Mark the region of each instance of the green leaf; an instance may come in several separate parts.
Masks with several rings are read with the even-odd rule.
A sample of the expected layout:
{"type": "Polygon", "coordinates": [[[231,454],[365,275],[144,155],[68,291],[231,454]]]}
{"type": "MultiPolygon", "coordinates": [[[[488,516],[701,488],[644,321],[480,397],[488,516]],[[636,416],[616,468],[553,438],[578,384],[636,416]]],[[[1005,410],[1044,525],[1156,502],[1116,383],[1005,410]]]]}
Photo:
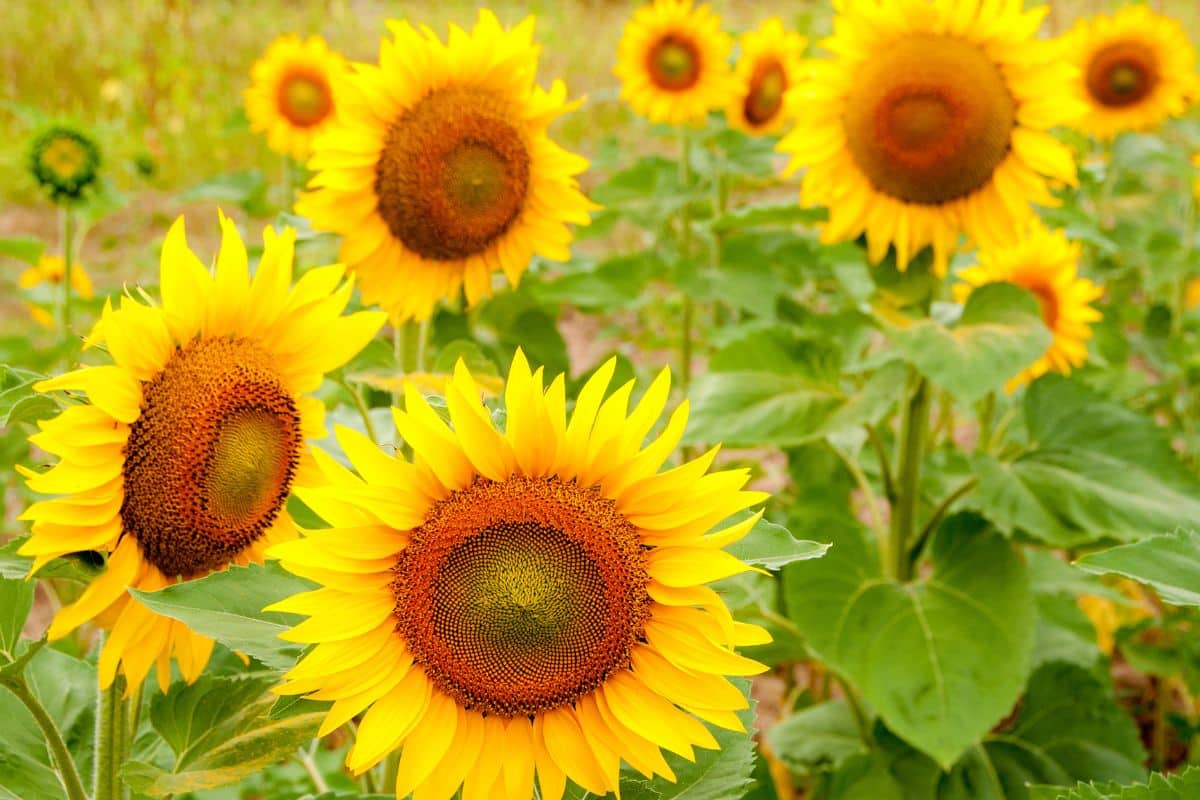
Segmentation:
{"type": "Polygon", "coordinates": [[[917,321],[906,327],[889,326],[889,337],[906,359],[935,383],[951,392],[959,400],[970,402],[1003,387],[1004,383],[1039,358],[1051,343],[1053,337],[1043,323],[1037,301],[1028,291],[1007,283],[986,284],[972,292],[957,323],[949,327],[931,319],[917,321]]]}
{"type": "Polygon", "coordinates": [[[1025,668],[1032,649],[1035,622],[1032,596],[1024,563],[1005,540],[973,515],[961,514],[947,519],[933,539],[933,574],[907,584],[884,577],[875,548],[869,546],[861,530],[832,530],[833,548],[824,558],[790,565],[784,577],[788,612],[813,649],[830,668],[849,679],[892,730],[946,767],[1010,710],[1022,687],[1025,668]]]}
{"type": "Polygon", "coordinates": [[[761,518],[745,537],[727,548],[728,552],[747,563],[776,570],[795,561],[822,557],[828,549],[829,545],[816,542],[796,540],[785,527],[761,518]]]}
{"type": "Polygon", "coordinates": [[[40,238],[31,236],[10,237],[0,238],[0,256],[7,256],[27,263],[31,265],[36,265],[45,249],[45,244],[40,238]]]}
{"type": "Polygon", "coordinates": [[[791,771],[804,775],[837,767],[852,756],[867,752],[852,713],[845,701],[839,699],[818,704],[802,710],[788,717],[768,730],[766,736],[768,746],[791,771]]]}
{"type": "Polygon", "coordinates": [[[1099,649],[1095,627],[1079,607],[1076,597],[1065,594],[1036,594],[1038,618],[1035,644],[1032,661],[1033,668],[1054,661],[1068,662],[1089,670],[1102,670],[1102,655],[1099,649]]]}
{"type": "Polygon", "coordinates": [[[200,182],[181,192],[177,198],[180,203],[190,203],[200,201],[207,201],[236,204],[249,213],[263,216],[269,212],[267,201],[267,181],[262,171],[257,168],[218,175],[200,182]]]}
{"type": "Polygon", "coordinates": [[[667,268],[661,257],[651,250],[633,255],[618,256],[590,266],[574,267],[552,281],[531,284],[531,289],[542,303],[567,303],[584,309],[605,311],[627,308],[638,304],[644,297],[645,284],[666,274],[667,268]]]}
{"type": "Polygon", "coordinates": [[[1032,787],[1031,800],[1193,800],[1200,795],[1200,767],[1191,767],[1176,775],[1152,774],[1147,782],[1124,786],[1111,782],[1098,785],[1094,783],[1079,783],[1073,789],[1057,786],[1042,786],[1032,787]]]}
{"type": "Polygon", "coordinates": [[[1138,542],[1086,555],[1075,562],[1078,567],[1096,574],[1118,574],[1152,586],[1166,602],[1178,605],[1200,606],[1200,533],[1180,530],[1174,533],[1152,536],[1138,542]]]}
{"type": "Polygon", "coordinates": [[[756,227],[806,225],[822,220],[827,214],[823,209],[801,207],[796,201],[783,203],[765,203],[749,205],[728,211],[710,221],[707,226],[712,231],[722,233],[756,227]]]}
{"type": "Polygon", "coordinates": [[[968,501],[1008,532],[1017,530],[1056,547],[1074,547],[1107,539],[1131,540],[1192,525],[1200,518],[1200,483],[1176,457],[1166,433],[1150,420],[1116,403],[1102,399],[1083,386],[1056,375],[1046,375],[1030,386],[1025,395],[1024,416],[1031,448],[1008,464],[990,456],[972,456],[971,467],[981,483],[968,501]]]}
{"type": "Polygon", "coordinates": [[[58,403],[51,397],[39,394],[34,394],[21,398],[8,407],[7,413],[0,422],[0,426],[6,427],[15,425],[19,423],[33,423],[42,419],[47,419],[57,414],[60,410],[58,403]]]}
{"type": "Polygon", "coordinates": [[[0,579],[0,655],[10,661],[14,659],[17,643],[29,613],[33,606],[35,582],[18,579],[0,579]]]}
{"type": "Polygon", "coordinates": [[[197,633],[213,638],[231,649],[254,657],[266,665],[282,669],[293,665],[301,651],[301,646],[279,640],[277,636],[301,619],[297,615],[262,611],[264,607],[292,595],[315,588],[312,582],[288,573],[273,560],[264,565],[236,566],[195,580],[178,583],[154,592],[129,589],[133,596],[156,613],[182,621],[197,633]]]}
{"type": "Polygon", "coordinates": [[[432,368],[434,374],[452,375],[457,362],[461,359],[473,375],[477,378],[483,377],[500,378],[500,373],[495,363],[491,360],[477,343],[469,340],[458,339],[450,342],[440,348],[432,368]]]}
{"type": "MultiPolygon", "coordinates": [[[[94,559],[84,554],[71,554],[53,560],[45,565],[37,574],[37,578],[64,578],[89,583],[103,568],[102,562],[98,557],[94,559]]],[[[31,557],[19,555],[17,551],[28,539],[26,537],[7,542],[0,550],[0,579],[25,579],[34,561],[31,557]]]]}

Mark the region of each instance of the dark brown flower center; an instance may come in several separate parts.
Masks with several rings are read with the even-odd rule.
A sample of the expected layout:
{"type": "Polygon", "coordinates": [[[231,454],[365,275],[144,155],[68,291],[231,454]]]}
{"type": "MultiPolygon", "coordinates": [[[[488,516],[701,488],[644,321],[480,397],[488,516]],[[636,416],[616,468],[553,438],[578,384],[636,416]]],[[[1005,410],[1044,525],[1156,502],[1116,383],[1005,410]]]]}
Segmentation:
{"type": "Polygon", "coordinates": [[[377,168],[375,186],[379,213],[393,235],[413,252],[432,260],[456,260],[484,251],[510,228],[524,207],[530,181],[530,154],[525,140],[512,121],[510,104],[500,96],[482,89],[451,88],[434,91],[402,115],[389,129],[377,168]]]}
{"type": "Polygon", "coordinates": [[[784,95],[788,87],[787,75],[778,60],[772,58],[760,61],[754,68],[748,82],[748,89],[743,105],[743,112],[746,120],[751,126],[760,127],[772,122],[783,106],[784,95]]]}
{"type": "Polygon", "coordinates": [[[333,94],[327,79],[318,73],[305,70],[297,70],[288,74],[279,82],[277,99],[280,113],[293,124],[299,127],[311,127],[319,124],[327,119],[333,111],[333,94]]]}
{"type": "Polygon", "coordinates": [[[646,58],[646,67],[652,82],[658,87],[667,91],[683,91],[692,87],[698,82],[701,71],[701,55],[693,40],[674,34],[669,34],[664,36],[651,47],[646,58]]]}
{"type": "Polygon", "coordinates": [[[952,36],[921,34],[902,39],[868,60],[862,67],[847,98],[844,124],[848,147],[856,163],[876,189],[904,202],[937,205],[964,197],[986,185],[1009,151],[1011,133],[1015,124],[1015,104],[999,67],[977,46],[952,36]]]}
{"type": "Polygon", "coordinates": [[[257,344],[247,339],[216,338],[195,341],[176,351],[160,374],[143,385],[142,412],[131,428],[124,462],[124,500],[121,510],[123,530],[137,539],[144,557],[168,576],[201,574],[227,563],[269,529],[286,501],[303,442],[296,403],[281,381],[270,355],[257,344]]]}
{"type": "Polygon", "coordinates": [[[554,479],[513,477],[501,483],[481,479],[435,505],[394,569],[397,629],[433,683],[464,706],[504,717],[527,715],[569,703],[600,686],[612,671],[628,667],[630,648],[642,635],[649,608],[645,556],[635,529],[596,488],[586,490],[554,479]]]}
{"type": "Polygon", "coordinates": [[[1105,106],[1119,108],[1135,104],[1147,97],[1155,88],[1160,80],[1158,62],[1153,51],[1137,41],[1115,42],[1093,54],[1086,71],[1086,83],[1089,93],[1095,101],[1105,106]]]}

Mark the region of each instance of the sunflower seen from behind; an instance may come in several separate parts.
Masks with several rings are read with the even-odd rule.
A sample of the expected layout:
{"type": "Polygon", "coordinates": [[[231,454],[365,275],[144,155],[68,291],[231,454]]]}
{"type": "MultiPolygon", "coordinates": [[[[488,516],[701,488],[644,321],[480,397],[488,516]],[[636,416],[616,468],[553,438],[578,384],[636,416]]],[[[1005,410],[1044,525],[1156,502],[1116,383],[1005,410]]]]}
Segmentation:
{"type": "Polygon", "coordinates": [[[310,155],[313,139],[331,126],[337,114],[337,85],[348,70],[345,60],[339,53],[330,49],[324,39],[316,34],[303,40],[292,33],[277,38],[251,68],[251,84],[243,93],[247,115],[253,131],[266,134],[269,147],[276,152],[302,161],[310,155]]]}
{"type": "Polygon", "coordinates": [[[318,228],[343,235],[341,258],[358,275],[365,302],[381,305],[396,322],[429,318],[437,302],[463,291],[470,307],[492,294],[493,275],[501,271],[515,287],[534,254],[557,262],[569,259],[570,223],[587,225],[593,205],[580,192],[576,178],[589,162],[555,144],[547,135],[548,124],[577,105],[567,101],[565,84],[556,80],[548,92],[535,84],[540,47],[533,43],[533,17],[506,31],[491,12],[483,9],[470,33],[454,25],[445,44],[426,27],[419,32],[406,22],[388,22],[394,38],[382,42],[378,65],[357,64],[342,88],[338,123],[317,141],[309,167],[317,173],[295,207],[318,228]]]}
{"type": "Polygon", "coordinates": [[[1006,389],[1010,392],[1048,372],[1070,373],[1072,369],[1083,365],[1087,357],[1087,342],[1091,337],[1091,325],[1102,318],[1102,314],[1091,305],[1102,296],[1102,288],[1077,274],[1080,247],[1078,243],[1069,241],[1063,231],[1050,231],[1034,223],[1018,238],[1008,245],[980,249],[977,264],[956,273],[961,282],[954,287],[955,298],[963,303],[974,289],[990,283],[1007,282],[1028,290],[1038,301],[1043,321],[1053,336],[1051,344],[1040,358],[1008,382],[1006,389]]]}
{"type": "Polygon", "coordinates": [[[1079,20],[1062,42],[1064,56],[1080,70],[1074,85],[1075,93],[1087,104],[1087,112],[1076,124],[1081,131],[1101,139],[1111,139],[1120,132],[1151,130],[1167,119],[1185,113],[1200,88],[1196,77],[1195,50],[1178,20],[1156,13],[1144,4],[1124,7],[1114,15],[1101,15],[1079,20]]]}
{"type": "Polygon", "coordinates": [[[30,442],[60,460],[44,473],[18,466],[32,491],[57,497],[33,503],[20,517],[32,521],[32,534],[18,552],[34,558],[31,575],[56,556],[92,549],[106,555],[106,567],[75,602],[58,611],[47,634],[57,640],[88,620],[109,631],[99,657],[99,682],[106,689],[120,672],[133,692],[153,666],[164,691],[170,680],[170,660],[175,659],[185,680],[194,682],[208,660],[214,641],[190,631],[183,623],[153,613],[127,593],[127,587],[154,590],[236,564],[261,563],[266,546],[295,537],[296,528],[284,504],[293,488],[322,478],[304,449],[305,439],[324,437],[324,404],[309,395],[321,383],[323,374],[344,364],[368,342],[386,320],[379,311],[342,315],[353,288],[340,265],[315,268],[292,284],[295,231],[265,231],[263,256],[251,279],[245,247],[231,220],[221,217],[222,241],[214,273],[203,266],[187,245],[182,218],[172,226],[163,244],[160,276],[161,304],[146,305],[126,295],[116,310],[107,305],[88,344],[105,346],[112,363],[86,367],[37,384],[38,391],[68,391],[74,400],[57,417],[40,423],[30,442]]]}
{"type": "Polygon", "coordinates": [[[933,246],[937,273],[944,274],[961,232],[981,243],[1003,243],[1031,216],[1030,204],[1054,205],[1051,184],[1076,182],[1075,165],[1069,150],[1047,131],[1072,120],[1084,109],[1071,95],[1072,67],[1056,61],[1053,47],[1034,38],[1046,9],[1023,10],[1020,2],[982,3],[975,0],[843,0],[837,3],[833,35],[822,43],[832,57],[810,61],[809,78],[789,94],[790,114],[797,122],[778,148],[792,156],[787,173],[805,168],[800,201],[807,206],[827,206],[830,215],[820,234],[826,244],[866,236],[869,261],[877,264],[893,246],[901,270],[921,247],[933,246]]]}
{"type": "Polygon", "coordinates": [[[320,456],[332,486],[300,493],[306,503],[333,526],[271,549],[286,569],[323,585],[270,607],[309,616],[282,638],[314,645],[277,691],[332,702],[321,736],[362,713],[347,766],[360,774],[400,747],[396,794],[422,800],[448,800],[462,785],[464,799],[530,800],[537,782],[542,800],[560,800],[567,778],[598,797],[617,789],[622,759],[644,775],[675,779],[662,750],[694,760],[696,748],[718,747],[705,722],[742,731],[736,712],[748,701],[724,676],[757,674],[766,668],[736,653],[733,646],[767,642],[765,630],[733,621],[721,598],[706,583],[751,569],[721,548],[749,533],[762,512],[709,533],[719,523],[766,498],[745,488],[748,470],[709,471],[717,451],[663,471],[687,424],[686,402],[653,434],[669,394],[669,377],[665,370],[630,409],[633,380],[609,392],[616,361],[607,362],[589,379],[568,415],[563,375],[549,381],[517,352],[504,389],[505,425],[498,430],[471,374],[460,362],[446,390],[449,426],[411,384],[405,390],[405,411],[395,411],[398,432],[414,451],[413,461],[386,454],[359,433],[339,428],[336,435],[358,474],[320,456]]]}
{"type": "Polygon", "coordinates": [[[745,33],[739,39],[740,53],[733,73],[738,89],[732,96],[725,112],[730,125],[748,134],[760,135],[777,133],[784,125],[785,93],[799,82],[803,67],[802,55],[808,40],[797,32],[786,30],[779,18],[771,18],[764,22],[759,28],[745,33]]]}
{"type": "Polygon", "coordinates": [[[722,30],[719,17],[706,5],[694,6],[692,0],[655,0],[638,9],[626,26],[620,39],[614,73],[621,80],[621,97],[627,101],[635,112],[653,122],[677,125],[698,125],[704,122],[710,110],[724,107],[736,91],[728,62],[732,46],[731,38],[722,30]]]}
{"type": "Polygon", "coordinates": [[[33,140],[28,156],[28,166],[31,174],[42,189],[49,194],[53,202],[60,205],[77,203],[93,190],[98,182],[101,159],[98,145],[88,134],[73,126],[57,123],[40,132],[33,140]]]}

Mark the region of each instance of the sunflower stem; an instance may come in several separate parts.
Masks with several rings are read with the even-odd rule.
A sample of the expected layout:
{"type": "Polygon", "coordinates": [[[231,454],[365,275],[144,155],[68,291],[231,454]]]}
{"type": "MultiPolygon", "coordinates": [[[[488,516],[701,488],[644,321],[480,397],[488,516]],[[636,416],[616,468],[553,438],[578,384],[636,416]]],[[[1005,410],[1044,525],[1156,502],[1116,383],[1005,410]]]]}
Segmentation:
{"type": "Polygon", "coordinates": [[[283,210],[287,213],[291,213],[293,209],[295,188],[294,183],[294,166],[291,158],[287,155],[282,155],[282,182],[284,194],[283,195],[283,210]]]}
{"type": "Polygon", "coordinates": [[[72,317],[72,273],[74,264],[73,251],[73,242],[75,234],[75,223],[73,206],[68,202],[62,206],[62,244],[64,268],[62,280],[62,307],[61,312],[64,335],[70,337],[70,329],[72,317]]]}
{"type": "Polygon", "coordinates": [[[87,796],[77,769],[64,740],[53,719],[28,685],[23,674],[19,672],[15,675],[7,677],[3,683],[21,702],[28,710],[41,730],[51,755],[52,763],[63,785],[68,800],[87,800],[87,796]]]}
{"type": "MultiPolygon", "coordinates": [[[[328,791],[328,786],[321,773],[314,759],[312,750],[302,747],[297,750],[296,757],[300,764],[307,774],[318,794],[323,793],[328,791]]],[[[314,740],[315,745],[318,740],[314,740]]]]}
{"type": "MultiPolygon", "coordinates": [[[[690,160],[690,138],[686,128],[679,128],[679,182],[685,199],[679,210],[679,257],[681,262],[685,262],[690,255],[691,245],[691,227],[689,198],[692,175],[690,160]]],[[[685,289],[682,294],[682,313],[680,339],[681,368],[680,373],[681,388],[686,395],[691,379],[691,366],[693,351],[692,331],[694,312],[693,301],[685,289]]]]}
{"type": "Polygon", "coordinates": [[[428,342],[430,330],[430,321],[428,317],[420,321],[417,330],[417,336],[415,360],[415,368],[417,372],[425,372],[427,369],[427,358],[428,342]]]}
{"type": "Polygon", "coordinates": [[[380,792],[384,794],[391,794],[395,793],[400,757],[400,752],[394,749],[387,757],[384,763],[383,768],[384,772],[380,792]]]}
{"type": "Polygon", "coordinates": [[[125,684],[124,675],[118,674],[108,688],[99,692],[96,731],[96,759],[93,800],[122,800],[122,786],[119,771],[124,759],[121,757],[126,719],[123,696],[125,684]]]}
{"type": "Polygon", "coordinates": [[[902,418],[899,443],[901,448],[896,471],[898,482],[896,487],[897,497],[892,511],[889,535],[885,537],[881,555],[885,576],[906,582],[911,576],[911,567],[908,555],[908,544],[913,535],[919,496],[919,471],[929,414],[930,396],[928,384],[924,377],[914,373],[909,401],[902,418]]]}

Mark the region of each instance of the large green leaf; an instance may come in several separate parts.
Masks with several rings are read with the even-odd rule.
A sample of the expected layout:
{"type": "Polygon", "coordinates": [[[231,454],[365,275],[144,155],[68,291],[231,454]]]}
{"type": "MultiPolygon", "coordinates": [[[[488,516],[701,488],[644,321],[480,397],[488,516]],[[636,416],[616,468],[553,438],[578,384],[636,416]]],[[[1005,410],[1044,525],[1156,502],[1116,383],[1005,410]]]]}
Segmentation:
{"type": "Polygon", "coordinates": [[[1024,403],[1024,417],[1030,440],[1030,449],[1009,463],[990,456],[975,456],[971,463],[980,485],[968,500],[1005,531],[1018,530],[1057,547],[1073,547],[1106,539],[1132,540],[1189,526],[1200,518],[1200,483],[1175,456],[1166,433],[1149,419],[1095,394],[1080,384],[1049,374],[1028,387],[1024,403]]]}
{"type": "Polygon", "coordinates": [[[848,758],[867,751],[851,711],[844,700],[833,700],[806,708],[786,718],[768,730],[766,737],[771,750],[793,772],[804,774],[836,768],[848,758]]]}
{"type": "Polygon", "coordinates": [[[170,768],[139,762],[128,762],[121,772],[129,784],[136,791],[155,797],[212,788],[236,782],[288,756],[314,737],[325,713],[318,712],[273,719],[268,713],[275,698],[267,692],[274,680],[261,677],[215,677],[205,675],[191,685],[176,682],[166,695],[157,695],[151,700],[150,719],[154,728],[170,746],[175,758],[170,768]]]}
{"type": "Polygon", "coordinates": [[[26,619],[33,605],[35,582],[17,579],[0,579],[0,661],[12,661],[15,657],[16,646],[26,619]]]}
{"type": "Polygon", "coordinates": [[[1147,782],[1121,786],[1115,782],[1078,784],[1072,788],[1053,786],[1037,786],[1031,790],[1031,800],[1193,800],[1200,795],[1200,767],[1191,767],[1176,775],[1152,774],[1147,782]]]}
{"type": "Polygon", "coordinates": [[[194,631],[217,640],[231,649],[254,657],[266,665],[283,669],[294,664],[301,651],[300,646],[280,640],[278,635],[300,620],[297,615],[261,611],[264,607],[289,596],[316,588],[314,583],[286,572],[274,561],[263,565],[235,566],[199,579],[178,583],[153,592],[130,589],[132,595],[155,612],[184,622],[194,631]]]}
{"type": "Polygon", "coordinates": [[[747,563],[776,570],[796,561],[821,557],[828,549],[830,545],[811,541],[797,540],[785,527],[761,518],[745,537],[727,548],[728,552],[747,563]]]}
{"type": "Polygon", "coordinates": [[[1035,618],[1027,570],[1009,543],[973,515],[952,516],[938,531],[932,546],[934,569],[930,576],[905,584],[883,576],[875,549],[869,546],[861,531],[832,531],[833,547],[825,558],[790,565],[784,573],[788,613],[815,652],[833,669],[850,680],[893,731],[947,767],[1010,710],[1021,689],[1033,643],[1035,618]]]}
{"type": "Polygon", "coordinates": [[[1117,574],[1151,585],[1165,601],[1178,605],[1200,605],[1200,532],[1179,530],[1174,533],[1153,536],[1138,542],[1090,554],[1074,562],[1081,568],[1096,574],[1117,574]]]}
{"type": "MultiPolygon", "coordinates": [[[[88,582],[100,572],[102,567],[102,560],[94,554],[72,554],[55,559],[42,568],[37,574],[37,578],[65,578],[78,581],[88,582]]],[[[9,542],[0,548],[0,579],[25,579],[34,561],[31,557],[19,555],[17,551],[27,538],[20,538],[9,542]]]]}
{"type": "Polygon", "coordinates": [[[921,320],[906,326],[888,324],[888,335],[894,344],[917,369],[962,401],[972,401],[1003,387],[1004,383],[1040,357],[1051,343],[1052,337],[1042,321],[1037,301],[1029,292],[1008,283],[986,284],[972,292],[958,321],[949,327],[931,319],[921,320]]]}

